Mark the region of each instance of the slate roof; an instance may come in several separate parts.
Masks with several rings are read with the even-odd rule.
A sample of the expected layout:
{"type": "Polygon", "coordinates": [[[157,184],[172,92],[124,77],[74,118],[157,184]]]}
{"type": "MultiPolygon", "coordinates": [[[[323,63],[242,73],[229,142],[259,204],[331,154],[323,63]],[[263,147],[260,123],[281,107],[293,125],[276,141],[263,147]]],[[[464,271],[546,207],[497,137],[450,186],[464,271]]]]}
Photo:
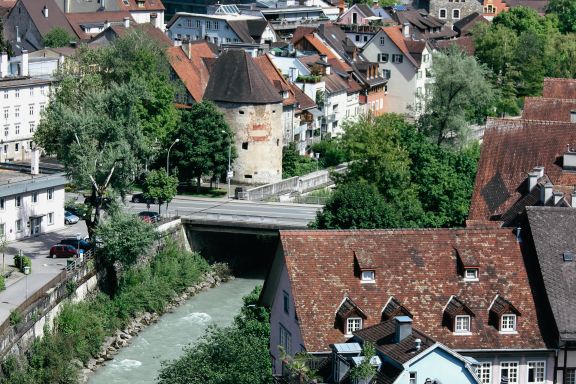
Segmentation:
{"type": "Polygon", "coordinates": [[[294,93],[287,80],[286,80],[267,54],[254,58],[254,60],[277,90],[280,95],[284,92],[288,92],[288,98],[283,98],[282,102],[284,106],[293,105],[297,103],[294,93]]]}
{"type": "Polygon", "coordinates": [[[576,99],[576,79],[554,78],[544,78],[543,89],[543,97],[548,98],[571,99],[576,99]]]}
{"type": "Polygon", "coordinates": [[[470,35],[472,29],[476,24],[480,22],[489,24],[490,23],[487,19],[483,17],[483,15],[477,12],[474,12],[454,23],[453,28],[460,36],[466,35],[470,35]]]}
{"type": "Polygon", "coordinates": [[[471,202],[469,220],[489,220],[498,217],[506,212],[527,193],[525,181],[528,173],[536,166],[543,166],[546,175],[554,186],[571,186],[576,185],[576,173],[562,171],[562,157],[566,149],[567,144],[576,143],[576,125],[565,122],[507,119],[496,119],[488,118],[471,202]]]}
{"type": "Polygon", "coordinates": [[[568,262],[563,261],[563,253],[567,251],[576,252],[576,237],[573,232],[576,227],[576,210],[572,209],[549,207],[528,207],[526,211],[531,235],[534,243],[537,258],[542,275],[544,286],[561,339],[568,340],[576,340],[576,261],[568,262]]]}
{"type": "Polygon", "coordinates": [[[564,99],[535,97],[526,97],[524,101],[524,108],[522,116],[523,119],[540,120],[558,121],[571,122],[571,111],[576,111],[576,99],[564,99]]]}
{"type": "Polygon", "coordinates": [[[171,47],[167,49],[167,53],[169,61],[173,69],[183,83],[187,90],[196,102],[201,102],[210,77],[208,69],[203,58],[215,58],[217,57],[205,41],[200,41],[181,47],[171,47]],[[189,49],[190,53],[190,59],[187,53],[189,49]]]}
{"type": "Polygon", "coordinates": [[[251,104],[262,104],[279,103],[284,101],[267,77],[249,54],[242,50],[231,49],[225,52],[214,62],[210,71],[210,77],[203,98],[214,101],[251,104]]]}
{"type": "Polygon", "coordinates": [[[410,10],[398,11],[392,14],[393,19],[402,27],[407,21],[410,25],[410,36],[415,35],[417,39],[442,39],[455,37],[458,34],[450,28],[444,27],[445,21],[439,19],[426,13],[426,11],[419,9],[410,10]],[[429,31],[439,27],[441,31],[435,32],[429,31]]]}
{"type": "Polygon", "coordinates": [[[396,323],[396,319],[391,319],[355,332],[354,335],[364,341],[368,341],[374,343],[376,349],[394,361],[401,365],[405,363],[435,344],[436,342],[428,336],[421,332],[413,328],[411,334],[398,343],[395,341],[396,323]],[[421,347],[419,351],[415,350],[415,339],[422,339],[421,347]]]}
{"type": "MultiPolygon", "coordinates": [[[[452,349],[490,349],[511,348],[534,349],[547,347],[537,322],[535,306],[521,252],[515,236],[510,229],[494,228],[476,229],[363,230],[327,231],[280,231],[282,252],[287,270],[304,345],[308,351],[326,351],[330,344],[346,340],[341,331],[335,327],[335,314],[344,298],[348,296],[366,315],[365,328],[380,323],[382,310],[393,295],[413,316],[414,326],[452,349]],[[506,298],[523,314],[518,320],[518,333],[502,335],[489,322],[488,309],[497,292],[506,298]],[[472,334],[468,336],[456,336],[443,324],[444,308],[451,296],[459,297],[476,314],[472,319],[472,334]],[[478,282],[466,282],[456,271],[456,258],[454,247],[464,245],[484,250],[477,255],[480,266],[478,282]],[[375,283],[362,283],[354,268],[354,252],[359,250],[373,254],[375,262],[375,283]]],[[[269,284],[265,289],[266,297],[273,288],[269,284]]]]}
{"type": "Polygon", "coordinates": [[[231,29],[237,34],[242,42],[246,43],[250,43],[259,42],[262,35],[268,23],[265,19],[240,19],[238,20],[226,20],[231,29]]]}

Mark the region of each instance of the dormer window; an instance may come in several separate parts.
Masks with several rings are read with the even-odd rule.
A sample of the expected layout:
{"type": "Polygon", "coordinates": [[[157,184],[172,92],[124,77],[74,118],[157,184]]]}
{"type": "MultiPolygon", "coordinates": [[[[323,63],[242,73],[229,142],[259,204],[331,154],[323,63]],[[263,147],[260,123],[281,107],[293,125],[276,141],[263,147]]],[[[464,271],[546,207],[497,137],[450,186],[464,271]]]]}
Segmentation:
{"type": "Polygon", "coordinates": [[[385,321],[394,318],[398,316],[406,316],[413,319],[413,315],[402,305],[400,301],[395,298],[396,297],[391,296],[386,304],[382,310],[381,321],[385,321]]]}
{"type": "Polygon", "coordinates": [[[499,330],[500,333],[514,333],[517,331],[518,317],[520,313],[510,302],[500,295],[497,294],[489,308],[489,323],[499,330]]]}
{"type": "Polygon", "coordinates": [[[447,326],[456,334],[471,334],[471,320],[475,315],[465,303],[455,296],[451,296],[445,307],[444,312],[443,324],[447,326]]]}
{"type": "Polygon", "coordinates": [[[283,99],[288,99],[289,97],[289,93],[287,91],[283,91],[282,94],[283,99]]]}
{"type": "Polygon", "coordinates": [[[479,276],[479,269],[477,268],[465,268],[464,273],[464,279],[468,281],[477,281],[479,276]]]}
{"type": "Polygon", "coordinates": [[[347,319],[346,328],[346,335],[352,335],[352,333],[358,330],[362,329],[362,318],[358,317],[350,317],[347,319]]]}
{"type": "Polygon", "coordinates": [[[468,315],[459,315],[455,317],[455,333],[470,333],[470,316],[468,315]]]}
{"type": "Polygon", "coordinates": [[[364,283],[371,283],[375,282],[375,271],[373,270],[365,270],[361,272],[361,282],[364,283]]]}
{"type": "Polygon", "coordinates": [[[515,332],[516,330],[516,315],[514,314],[506,314],[501,316],[500,331],[500,332],[504,333],[509,332],[515,332]]]}

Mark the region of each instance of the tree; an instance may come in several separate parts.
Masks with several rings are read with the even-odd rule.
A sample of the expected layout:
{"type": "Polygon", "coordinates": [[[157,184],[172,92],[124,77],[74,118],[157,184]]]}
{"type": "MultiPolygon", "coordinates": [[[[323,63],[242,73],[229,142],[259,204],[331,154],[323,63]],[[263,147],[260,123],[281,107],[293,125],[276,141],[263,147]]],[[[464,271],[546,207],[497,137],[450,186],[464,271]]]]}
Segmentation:
{"type": "Polygon", "coordinates": [[[43,38],[44,46],[54,48],[60,47],[64,47],[69,45],[71,40],[73,40],[72,36],[69,35],[68,32],[61,27],[55,27],[48,32],[43,38]]]}
{"type": "Polygon", "coordinates": [[[501,25],[513,30],[518,35],[528,30],[540,35],[547,35],[558,31],[558,20],[554,17],[544,17],[539,15],[534,9],[522,6],[512,7],[509,11],[499,13],[493,20],[493,24],[496,26],[501,25]]]}
{"type": "Polygon", "coordinates": [[[372,365],[372,358],[376,356],[376,349],[374,344],[370,342],[364,342],[362,348],[362,356],[363,358],[359,365],[353,367],[350,371],[350,376],[352,379],[361,380],[364,382],[369,383],[371,378],[376,374],[377,370],[376,366],[372,365]]]}
{"type": "Polygon", "coordinates": [[[326,139],[312,145],[312,153],[319,153],[319,160],[321,168],[326,168],[338,165],[348,161],[342,145],[341,141],[338,137],[333,139],[326,139]]]}
{"type": "Polygon", "coordinates": [[[98,49],[80,48],[75,56],[59,74],[57,86],[52,99],[34,137],[34,141],[50,155],[56,155],[64,165],[67,174],[80,189],[91,190],[91,196],[87,201],[92,208],[86,218],[89,233],[91,237],[100,220],[104,198],[113,192],[123,196],[127,193],[135,175],[139,174],[143,163],[154,153],[152,144],[174,128],[173,116],[177,116],[173,104],[173,89],[168,77],[169,68],[161,50],[153,45],[143,34],[131,30],[123,37],[116,40],[109,47],[98,49]],[[125,57],[130,54],[133,61],[124,63],[116,61],[117,57],[125,57]]]}
{"type": "Polygon", "coordinates": [[[420,129],[434,140],[439,145],[449,140],[467,141],[467,130],[470,123],[482,123],[486,116],[491,113],[491,109],[496,101],[494,89],[488,79],[490,73],[486,67],[478,63],[474,57],[467,56],[458,48],[453,46],[442,53],[434,54],[433,62],[431,70],[434,82],[429,85],[429,93],[424,98],[425,109],[418,121],[420,129]]]}
{"type": "Polygon", "coordinates": [[[147,175],[143,185],[144,197],[147,199],[158,201],[158,209],[160,214],[160,208],[162,203],[166,203],[167,207],[169,202],[172,200],[177,193],[178,180],[176,177],[168,175],[164,169],[156,170],[150,171],[147,175]]]}
{"type": "Polygon", "coordinates": [[[159,384],[207,384],[240,383],[267,384],[272,383],[272,374],[269,353],[269,339],[270,335],[269,314],[266,309],[257,305],[260,287],[256,288],[244,301],[243,307],[231,326],[223,328],[213,326],[209,327],[203,338],[194,345],[189,347],[185,347],[184,355],[176,360],[162,363],[158,380],[159,384]]]}
{"type": "Polygon", "coordinates": [[[559,21],[559,28],[563,33],[576,32],[576,3],[572,0],[550,0],[546,12],[555,14],[559,21]]]}
{"type": "Polygon", "coordinates": [[[282,175],[283,179],[302,175],[313,172],[319,167],[317,161],[307,156],[303,156],[298,153],[295,143],[291,142],[288,146],[283,147],[282,152],[282,175]]]}
{"type": "Polygon", "coordinates": [[[180,139],[180,143],[173,148],[172,155],[176,162],[179,176],[188,179],[195,179],[199,190],[202,176],[208,174],[214,179],[222,176],[228,170],[228,154],[231,146],[230,156],[232,161],[237,156],[232,141],[233,133],[225,121],[223,115],[212,102],[204,101],[192,106],[191,110],[182,112],[182,116],[180,126],[173,136],[180,139]]]}

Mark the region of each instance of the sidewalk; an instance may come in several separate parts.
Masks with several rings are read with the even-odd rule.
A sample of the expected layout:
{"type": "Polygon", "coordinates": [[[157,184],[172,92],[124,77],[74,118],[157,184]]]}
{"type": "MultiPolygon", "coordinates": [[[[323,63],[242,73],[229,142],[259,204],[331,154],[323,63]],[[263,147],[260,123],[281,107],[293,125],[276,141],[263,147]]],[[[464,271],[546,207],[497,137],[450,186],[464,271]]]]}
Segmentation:
{"type": "Polygon", "coordinates": [[[32,272],[28,276],[16,271],[6,280],[6,290],[0,292],[0,324],[4,322],[9,316],[11,310],[17,307],[25,301],[28,297],[41,288],[61,272],[66,266],[66,259],[55,259],[49,258],[49,251],[51,246],[57,243],[64,237],[75,237],[76,233],[80,233],[83,237],[87,234],[87,230],[83,220],[75,225],[69,226],[57,231],[42,234],[38,236],[8,243],[5,253],[5,260],[6,266],[13,264],[13,258],[21,249],[23,254],[31,258],[32,264],[32,272]]]}

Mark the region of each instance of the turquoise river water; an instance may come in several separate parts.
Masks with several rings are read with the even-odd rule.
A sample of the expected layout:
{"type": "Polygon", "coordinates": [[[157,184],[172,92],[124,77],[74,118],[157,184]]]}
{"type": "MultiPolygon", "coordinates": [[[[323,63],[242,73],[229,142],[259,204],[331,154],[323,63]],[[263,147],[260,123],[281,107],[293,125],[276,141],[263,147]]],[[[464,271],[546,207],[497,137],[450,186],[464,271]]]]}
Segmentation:
{"type": "Polygon", "coordinates": [[[89,384],[115,384],[156,383],[161,361],[175,359],[183,353],[182,348],[200,338],[209,324],[216,324],[222,326],[230,324],[242,306],[242,297],[251,292],[254,287],[263,283],[263,279],[249,278],[237,278],[193,297],[173,312],[163,315],[157,323],[147,328],[134,338],[129,346],[121,350],[112,361],[107,362],[105,366],[98,369],[89,380],[89,384]]]}

